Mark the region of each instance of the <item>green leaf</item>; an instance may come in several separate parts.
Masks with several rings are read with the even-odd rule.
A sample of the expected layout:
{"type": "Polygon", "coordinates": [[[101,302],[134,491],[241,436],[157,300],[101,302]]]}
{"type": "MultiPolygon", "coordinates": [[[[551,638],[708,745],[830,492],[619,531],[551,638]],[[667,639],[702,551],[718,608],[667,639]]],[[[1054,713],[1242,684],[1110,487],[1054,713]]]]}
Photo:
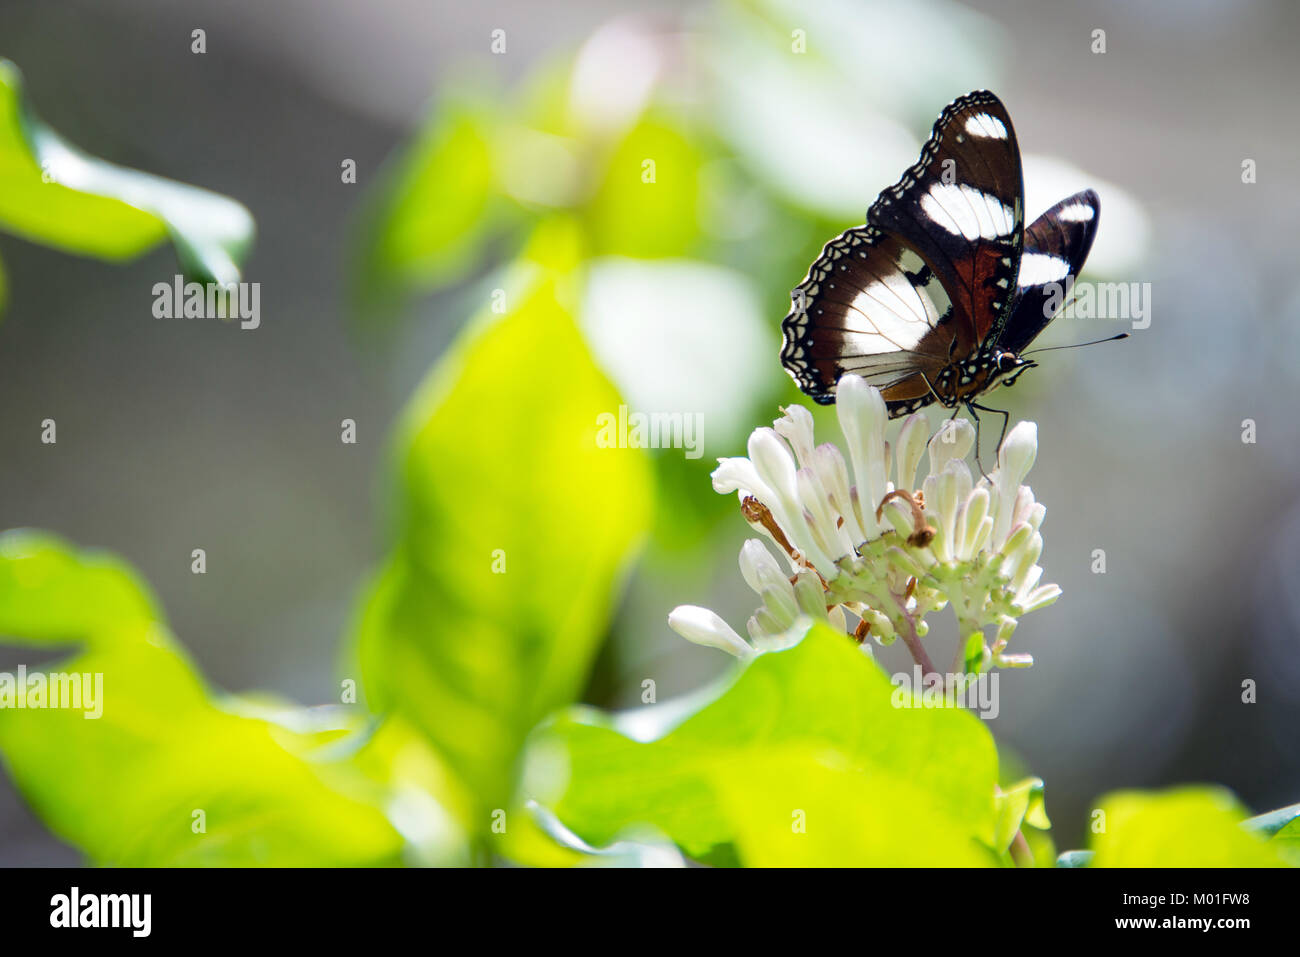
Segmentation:
{"type": "MultiPolygon", "coordinates": [[[[692,857],[701,858],[722,844],[739,843],[744,861],[808,860],[832,852],[835,841],[811,846],[785,843],[794,807],[817,807],[820,814],[849,813],[837,826],[857,830],[843,841],[836,864],[856,855],[856,863],[899,861],[890,829],[914,836],[926,827],[941,835],[961,834],[961,841],[944,843],[947,860],[971,862],[971,841],[992,844],[996,820],[993,798],[998,763],[992,738],[977,717],[955,709],[894,706],[911,698],[894,689],[885,674],[840,634],[817,626],[796,647],[758,657],[731,681],[698,696],[706,700],[669,703],[615,717],[581,709],[562,716],[536,736],[536,766],[565,769],[554,782],[541,772],[529,776],[538,800],[551,805],[561,820],[587,841],[601,845],[630,824],[646,822],[667,834],[692,857]]],[[[935,850],[929,843],[915,846],[914,864],[935,850]]]]}
{"type": "Polygon", "coordinates": [[[89,550],[73,551],[56,538],[33,532],[11,531],[0,535],[0,633],[23,643],[80,642],[95,646],[148,639],[150,628],[161,623],[162,616],[154,599],[128,566],[110,554],[89,550]]]}
{"type": "Polygon", "coordinates": [[[0,752],[17,787],[53,832],[81,849],[93,863],[126,866],[369,865],[399,863],[405,842],[381,811],[382,790],[344,761],[312,758],[307,752],[332,735],[311,734],[259,716],[249,701],[214,699],[171,636],[152,602],[127,567],[98,555],[73,552],[51,537],[21,530],[0,535],[0,632],[44,644],[84,636],[88,649],[68,659],[27,668],[28,686],[17,688],[17,670],[0,677],[0,694],[13,696],[0,711],[0,752]],[[36,672],[53,687],[52,674],[87,676],[77,690],[90,696],[55,707],[49,693],[42,708],[30,676],[36,672]]]}
{"type": "Polygon", "coordinates": [[[1273,836],[1286,829],[1300,818],[1300,804],[1294,804],[1253,817],[1242,823],[1244,828],[1268,836],[1273,836]]]}
{"type": "Polygon", "coordinates": [[[652,832],[625,835],[607,847],[592,847],[571,832],[549,811],[530,801],[527,806],[512,813],[509,826],[496,843],[496,850],[513,863],[533,867],[625,867],[638,868],[681,867],[684,863],[678,850],[661,836],[652,832]]]}
{"type": "Polygon", "coordinates": [[[507,314],[482,316],[429,376],[405,412],[396,438],[401,482],[398,539],[366,602],[357,633],[367,692],[378,709],[402,715],[425,734],[479,802],[471,825],[486,830],[491,810],[509,806],[524,736],[541,718],[579,694],[608,623],[615,592],[649,521],[652,505],[650,470],[643,452],[598,447],[597,417],[616,411],[621,400],[594,364],[569,310],[571,274],[577,255],[571,228],[553,225],[542,232],[526,262],[506,285],[507,314]]]}
{"type": "Polygon", "coordinates": [[[611,154],[602,182],[588,205],[587,224],[595,254],[612,254],[636,257],[683,256],[691,251],[699,238],[700,167],[704,159],[695,143],[666,119],[647,116],[632,128],[611,154]]]}
{"type": "Polygon", "coordinates": [[[226,284],[240,280],[240,264],[251,244],[254,229],[252,217],[242,205],[216,193],[119,166],[80,152],[39,120],[24,94],[20,72],[13,63],[0,58],[0,183],[0,227],[24,238],[72,252],[112,261],[126,261],[145,253],[170,236],[184,272],[196,281],[226,284]]]}
{"type": "Polygon", "coordinates": [[[1104,815],[1104,832],[1094,835],[1091,842],[1094,853],[1093,867],[1278,867],[1287,863],[1282,850],[1240,826],[1247,814],[1230,792],[1219,788],[1190,787],[1157,793],[1129,791],[1110,794],[1098,804],[1104,815]]]}
{"type": "Polygon", "coordinates": [[[980,867],[995,864],[994,856],[978,843],[967,822],[943,812],[924,780],[914,782],[901,775],[873,767],[858,769],[839,752],[827,751],[816,757],[806,746],[751,754],[741,763],[720,769],[711,776],[716,793],[727,808],[741,860],[750,867],[816,867],[839,866],[908,867],[921,866],[980,867]]]}
{"type": "Polygon", "coordinates": [[[431,290],[461,277],[477,260],[494,221],[489,209],[495,191],[492,151],[495,124],[487,108],[467,101],[450,99],[443,103],[414,143],[405,149],[393,172],[385,177],[376,193],[363,228],[360,290],[363,300],[401,297],[413,291],[431,290]]]}
{"type": "Polygon", "coordinates": [[[998,820],[993,847],[1000,853],[1006,853],[1024,824],[1040,830],[1048,830],[1051,825],[1046,813],[1044,797],[1044,782],[1038,778],[1030,777],[1005,788],[999,788],[996,798],[998,820]]]}
{"type": "Polygon", "coordinates": [[[1295,862],[1300,861],[1300,817],[1293,817],[1289,822],[1272,836],[1272,842],[1283,848],[1290,861],[1295,862]]]}

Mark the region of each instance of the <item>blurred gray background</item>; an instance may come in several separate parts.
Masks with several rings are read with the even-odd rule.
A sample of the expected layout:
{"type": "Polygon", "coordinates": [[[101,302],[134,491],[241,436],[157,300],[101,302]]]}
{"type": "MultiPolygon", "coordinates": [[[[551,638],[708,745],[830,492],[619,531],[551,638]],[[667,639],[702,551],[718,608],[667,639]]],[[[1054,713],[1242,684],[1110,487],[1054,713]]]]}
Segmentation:
{"type": "MultiPolygon", "coordinates": [[[[246,278],[262,282],[262,329],[246,334],[215,324],[160,323],[149,316],[152,282],[175,271],[168,247],[125,267],[81,260],[0,234],[12,299],[0,329],[0,527],[33,526],[118,553],[142,570],[211,683],[230,690],[273,689],[308,704],[333,699],[350,605],[365,573],[383,553],[381,482],[387,431],[403,401],[462,321],[449,294],[418,303],[395,346],[371,341],[346,322],[342,274],[363,188],[422,121],[439,84],[461,63],[510,81],[547,55],[574,51],[604,19],[639,8],[689,12],[692,3],[419,3],[412,0],[126,0],[60,3],[2,0],[0,53],[20,65],[44,120],[88,152],[235,196],[254,212],[260,232],[246,278]],[[510,28],[510,55],[488,57],[486,37],[498,25],[510,28]],[[338,421],[348,416],[360,423],[357,446],[338,443],[338,421]],[[357,159],[361,187],[339,183],[341,158],[357,159]],[[58,445],[39,443],[39,422],[57,419],[58,445]],[[208,54],[190,55],[189,32],[207,29],[208,54]],[[192,548],[207,549],[207,575],[190,574],[192,548]]],[[[1129,279],[1154,283],[1153,324],[1128,342],[1050,355],[1006,403],[1040,423],[1040,459],[1029,481],[1048,507],[1043,564],[1065,597],[1023,623],[1015,644],[1038,661],[1028,672],[1004,673],[996,734],[1045,780],[1059,846],[1079,846],[1089,801],[1109,789],[1212,780],[1229,786],[1257,811],[1300,800],[1300,431],[1294,411],[1300,377],[1300,291],[1295,289],[1300,7],[1285,0],[1053,4],[984,0],[968,4],[998,40],[1000,86],[1024,149],[1057,155],[1123,188],[1150,217],[1149,245],[1129,279]],[[1107,30],[1107,54],[1089,53],[1092,29],[1107,30]],[[1241,184],[1242,159],[1258,161],[1258,183],[1241,184]],[[1241,683],[1259,681],[1259,703],[1241,704],[1241,683]],[[1241,443],[1244,418],[1257,421],[1258,443],[1241,443]],[[1107,574],[1090,573],[1095,548],[1107,552],[1107,574]]],[[[738,626],[752,610],[734,563],[747,529],[737,516],[709,552],[708,571],[633,587],[587,697],[600,705],[628,705],[648,668],[663,698],[698,686],[726,665],[717,655],[684,644],[661,624],[672,603],[709,604],[738,626]]],[[[47,834],[0,774],[0,864],[76,864],[79,855],[47,834]]],[[[880,38],[903,61],[927,56],[924,34],[880,38]]],[[[1052,332],[1053,344],[1115,331],[1079,323],[1052,332]]],[[[851,206],[865,206],[890,181],[867,182],[851,206]]],[[[32,656],[0,648],[0,670],[32,656]]],[[[775,330],[786,303],[763,302],[775,330]]],[[[743,437],[706,455],[739,454],[743,437]]],[[[930,116],[961,92],[935,96],[930,116]]]]}

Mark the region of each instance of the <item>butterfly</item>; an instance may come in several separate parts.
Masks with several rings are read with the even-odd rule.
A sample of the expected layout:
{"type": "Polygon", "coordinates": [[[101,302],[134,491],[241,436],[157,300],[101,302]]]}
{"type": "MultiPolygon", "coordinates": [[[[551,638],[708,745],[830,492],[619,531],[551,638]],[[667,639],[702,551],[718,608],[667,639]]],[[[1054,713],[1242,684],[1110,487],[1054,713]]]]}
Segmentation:
{"type": "Polygon", "coordinates": [[[829,241],[792,294],[793,309],[783,322],[782,363],[801,389],[819,403],[832,404],[840,375],[855,372],[880,389],[891,419],[936,402],[957,412],[964,405],[978,424],[977,410],[1003,415],[1003,437],[1009,413],[980,406],[975,399],[1000,385],[1009,386],[1036,362],[1021,354],[1052,320],[1088,256],[1098,225],[1099,197],[1090,188],[1063,199],[1025,228],[1021,158],[1012,122],[1003,102],[990,91],[975,91],[954,101],[940,114],[918,160],[895,185],[882,192],[867,212],[866,222],[829,241]]]}

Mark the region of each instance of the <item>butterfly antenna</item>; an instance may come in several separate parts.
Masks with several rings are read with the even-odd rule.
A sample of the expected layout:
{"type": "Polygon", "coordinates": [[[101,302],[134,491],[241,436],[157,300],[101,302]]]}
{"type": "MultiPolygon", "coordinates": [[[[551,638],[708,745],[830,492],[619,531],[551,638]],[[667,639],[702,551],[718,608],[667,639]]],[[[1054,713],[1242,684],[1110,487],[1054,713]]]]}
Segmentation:
{"type": "Polygon", "coordinates": [[[1128,331],[1110,337],[1088,342],[1047,347],[1042,347],[1020,354],[1025,356],[1044,351],[1050,351],[1088,346],[1127,338],[1131,335],[1128,331]]]}

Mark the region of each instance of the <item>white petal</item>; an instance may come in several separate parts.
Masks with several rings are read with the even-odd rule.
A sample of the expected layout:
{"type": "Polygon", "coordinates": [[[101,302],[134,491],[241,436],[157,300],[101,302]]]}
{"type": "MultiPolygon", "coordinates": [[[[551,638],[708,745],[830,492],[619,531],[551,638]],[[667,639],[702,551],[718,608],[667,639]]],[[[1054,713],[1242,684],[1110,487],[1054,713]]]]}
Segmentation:
{"type": "Polygon", "coordinates": [[[994,507],[995,524],[993,538],[994,547],[1000,546],[1017,520],[1016,509],[1020,486],[1035,460],[1037,448],[1037,428],[1035,422],[1021,421],[1011,430],[998,453],[999,463],[992,477],[994,485],[998,491],[994,507]]]}
{"type": "Polygon", "coordinates": [[[828,569],[833,562],[814,540],[804,515],[804,507],[799,497],[796,466],[788,447],[772,428],[759,428],[752,433],[748,445],[749,457],[757,470],[760,479],[773,491],[772,500],[761,500],[770,510],[791,543],[819,569],[828,569]]]}
{"type": "Polygon", "coordinates": [[[969,492],[970,480],[969,471],[960,459],[949,461],[935,483],[935,498],[926,497],[926,512],[928,517],[932,516],[932,523],[939,531],[937,549],[932,545],[935,555],[945,562],[957,560],[953,549],[956,543],[956,524],[958,505],[969,492]]]}
{"type": "Polygon", "coordinates": [[[1038,610],[1055,602],[1063,592],[1056,584],[1047,584],[1039,587],[1029,594],[1021,604],[1022,609],[1025,614],[1038,610]]]}
{"type": "Polygon", "coordinates": [[[905,420],[898,437],[897,467],[897,488],[911,491],[916,489],[916,473],[929,437],[929,422],[925,415],[918,412],[911,415],[905,420]]]}
{"type": "Polygon", "coordinates": [[[685,605],[675,608],[668,617],[669,626],[681,636],[694,643],[723,650],[743,660],[754,656],[754,649],[747,643],[714,612],[698,606],[685,605]]]}
{"type": "Polygon", "coordinates": [[[853,506],[847,467],[842,454],[833,444],[824,443],[814,450],[814,469],[829,497],[834,512],[844,519],[844,532],[854,548],[868,539],[861,527],[853,506]]]}
{"type": "Polygon", "coordinates": [[[929,455],[930,475],[938,475],[952,459],[964,459],[974,445],[975,431],[973,427],[965,418],[948,419],[943,423],[928,443],[929,455]]]}
{"type": "Polygon", "coordinates": [[[878,390],[870,386],[858,375],[844,375],[839,381],[836,394],[836,407],[841,427],[847,441],[865,521],[869,521],[865,514],[869,506],[873,516],[876,507],[884,496],[887,476],[884,459],[884,435],[888,414],[884,401],[878,390]]]}
{"type": "Polygon", "coordinates": [[[1010,578],[1010,585],[1014,590],[1018,591],[1028,584],[1028,578],[1042,552],[1043,543],[1041,537],[1037,533],[1033,533],[1016,562],[1010,578]]]}
{"type": "Polygon", "coordinates": [[[804,406],[793,405],[783,410],[783,416],[774,423],[774,430],[785,439],[794,450],[801,465],[809,465],[814,445],[814,427],[812,415],[804,406]]]}
{"type": "Polygon", "coordinates": [[[780,583],[765,587],[761,594],[765,609],[775,623],[777,630],[784,630],[793,625],[800,615],[798,602],[794,587],[788,579],[780,583]]]}
{"type": "MultiPolygon", "coordinates": [[[[838,521],[839,516],[832,510],[828,494],[816,474],[810,468],[798,470],[797,479],[800,498],[810,518],[809,529],[822,552],[833,560],[849,554],[854,548],[855,543],[851,542],[848,535],[838,521]]],[[[819,565],[819,569],[827,578],[835,574],[831,567],[824,568],[819,565]]]]}
{"type": "Polygon", "coordinates": [[[978,541],[989,507],[989,494],[987,488],[975,488],[967,497],[960,509],[956,549],[958,561],[969,561],[974,555],[979,546],[978,541]]]}
{"type": "Polygon", "coordinates": [[[743,544],[739,557],[740,570],[746,582],[753,591],[760,594],[765,587],[781,582],[789,583],[780,567],[761,539],[749,539],[743,544]]]}
{"type": "Polygon", "coordinates": [[[722,495],[736,492],[755,496],[761,501],[765,501],[773,497],[772,491],[760,478],[753,464],[749,459],[741,457],[719,458],[719,464],[711,476],[714,490],[722,495]]]}
{"type": "Polygon", "coordinates": [[[1037,424],[1030,421],[1021,421],[1010,431],[998,452],[998,470],[1006,479],[1008,486],[1018,486],[1022,483],[1035,461],[1037,452],[1037,424]]]}

